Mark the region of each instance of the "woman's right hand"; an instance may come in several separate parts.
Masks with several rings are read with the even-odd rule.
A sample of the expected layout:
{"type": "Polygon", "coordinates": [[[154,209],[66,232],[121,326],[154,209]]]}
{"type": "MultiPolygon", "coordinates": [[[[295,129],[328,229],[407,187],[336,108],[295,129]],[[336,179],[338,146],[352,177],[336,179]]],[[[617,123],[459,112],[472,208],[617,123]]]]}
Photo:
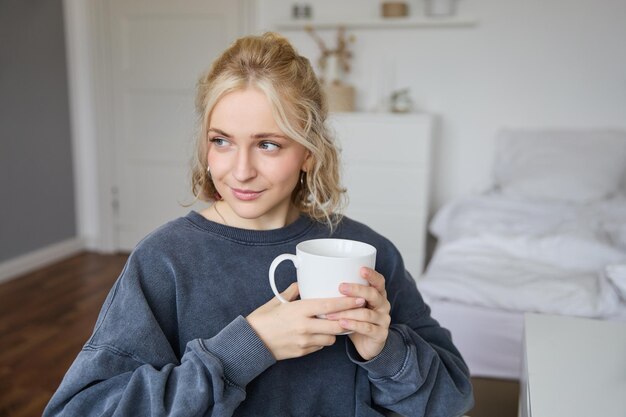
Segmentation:
{"type": "Polygon", "coordinates": [[[251,313],[246,318],[250,325],[274,356],[278,360],[300,357],[322,349],[335,343],[337,334],[343,333],[347,330],[341,327],[337,321],[317,318],[316,316],[362,307],[365,303],[364,298],[342,297],[319,299],[295,300],[299,293],[297,283],[293,283],[281,294],[290,303],[283,303],[275,297],[251,313]]]}

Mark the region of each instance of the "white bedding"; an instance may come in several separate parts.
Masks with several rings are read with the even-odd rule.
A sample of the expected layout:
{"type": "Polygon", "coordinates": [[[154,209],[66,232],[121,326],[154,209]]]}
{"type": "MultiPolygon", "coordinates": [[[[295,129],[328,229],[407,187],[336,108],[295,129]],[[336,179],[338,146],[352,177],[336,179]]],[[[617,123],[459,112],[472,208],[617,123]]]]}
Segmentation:
{"type": "Polygon", "coordinates": [[[590,203],[570,203],[559,201],[522,200],[493,193],[458,200],[442,208],[431,222],[431,231],[439,240],[438,248],[427,270],[418,285],[426,300],[445,300],[504,310],[541,312],[591,317],[612,317],[622,308],[625,301],[621,299],[615,271],[620,272],[622,287],[624,282],[623,272],[626,267],[626,197],[621,196],[590,203]]]}

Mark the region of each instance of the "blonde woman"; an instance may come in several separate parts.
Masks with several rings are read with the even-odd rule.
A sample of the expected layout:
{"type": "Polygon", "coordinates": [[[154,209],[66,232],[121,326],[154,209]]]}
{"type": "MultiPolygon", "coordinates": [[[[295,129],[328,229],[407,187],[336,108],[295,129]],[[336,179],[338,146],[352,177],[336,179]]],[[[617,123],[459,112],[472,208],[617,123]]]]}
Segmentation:
{"type": "Polygon", "coordinates": [[[311,65],[281,35],[269,34],[240,38],[220,56],[199,82],[196,102],[200,125],[197,152],[192,178],[194,195],[213,204],[201,212],[193,211],[153,232],[136,247],[104,304],[95,329],[45,410],[44,415],[91,416],[379,416],[389,409],[407,416],[461,416],[472,404],[472,391],[466,366],[447,332],[432,318],[394,245],[366,226],[340,215],[344,192],[340,185],[337,149],[325,126],[327,107],[311,65]],[[376,270],[363,268],[362,275],[371,285],[342,284],[339,291],[346,296],[325,300],[299,300],[297,284],[290,285],[282,295],[293,302],[284,304],[274,298],[266,278],[270,262],[281,253],[292,252],[299,241],[330,236],[365,241],[378,249],[376,270]]]}

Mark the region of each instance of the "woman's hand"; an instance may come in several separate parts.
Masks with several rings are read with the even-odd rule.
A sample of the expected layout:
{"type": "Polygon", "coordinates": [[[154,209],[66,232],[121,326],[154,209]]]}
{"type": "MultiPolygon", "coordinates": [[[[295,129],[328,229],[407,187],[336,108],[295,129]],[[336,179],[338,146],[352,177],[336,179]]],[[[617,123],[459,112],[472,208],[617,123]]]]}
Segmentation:
{"type": "Polygon", "coordinates": [[[336,335],[346,331],[338,321],[317,318],[316,316],[348,310],[361,307],[365,305],[366,300],[360,296],[352,297],[342,297],[323,299],[312,299],[292,301],[298,296],[299,292],[297,284],[293,282],[281,295],[291,302],[283,303],[276,298],[274,298],[254,311],[245,318],[277,360],[300,357],[334,344],[336,339],[336,335]]]}
{"type": "Polygon", "coordinates": [[[385,288],[385,278],[373,269],[362,267],[361,276],[369,282],[370,286],[344,283],[340,285],[340,293],[350,297],[364,298],[368,302],[364,307],[327,315],[329,320],[337,320],[343,329],[355,331],[349,336],[357,351],[364,360],[370,360],[381,352],[386,342],[391,321],[390,312],[390,306],[385,288]]]}

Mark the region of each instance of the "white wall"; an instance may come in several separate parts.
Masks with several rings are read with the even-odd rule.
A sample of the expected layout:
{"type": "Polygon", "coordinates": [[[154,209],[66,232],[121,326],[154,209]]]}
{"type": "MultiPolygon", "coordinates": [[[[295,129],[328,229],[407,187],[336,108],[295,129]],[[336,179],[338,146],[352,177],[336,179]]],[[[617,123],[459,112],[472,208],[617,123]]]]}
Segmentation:
{"type": "MultiPolygon", "coordinates": [[[[474,17],[480,22],[473,28],[396,29],[352,30],[356,36],[354,68],[348,79],[358,88],[358,106],[360,110],[372,110],[386,88],[410,87],[413,98],[421,110],[440,114],[442,127],[436,140],[434,161],[433,210],[452,198],[483,190],[489,186],[490,171],[495,133],[500,127],[584,127],[605,126],[626,128],[626,0],[459,0],[459,15],[474,17]]],[[[315,17],[343,16],[347,19],[376,16],[379,0],[319,0],[307,2],[313,5],[315,17]]],[[[293,0],[258,0],[257,27],[261,30],[274,29],[272,21],[288,19],[293,0]]],[[[299,31],[285,31],[302,54],[316,60],[318,55],[317,47],[307,35],[299,31]]],[[[410,0],[411,15],[421,15],[421,0],[410,0]]],[[[333,31],[320,32],[332,45],[333,31]]],[[[391,146],[388,138],[381,138],[381,146],[391,146]]]]}

